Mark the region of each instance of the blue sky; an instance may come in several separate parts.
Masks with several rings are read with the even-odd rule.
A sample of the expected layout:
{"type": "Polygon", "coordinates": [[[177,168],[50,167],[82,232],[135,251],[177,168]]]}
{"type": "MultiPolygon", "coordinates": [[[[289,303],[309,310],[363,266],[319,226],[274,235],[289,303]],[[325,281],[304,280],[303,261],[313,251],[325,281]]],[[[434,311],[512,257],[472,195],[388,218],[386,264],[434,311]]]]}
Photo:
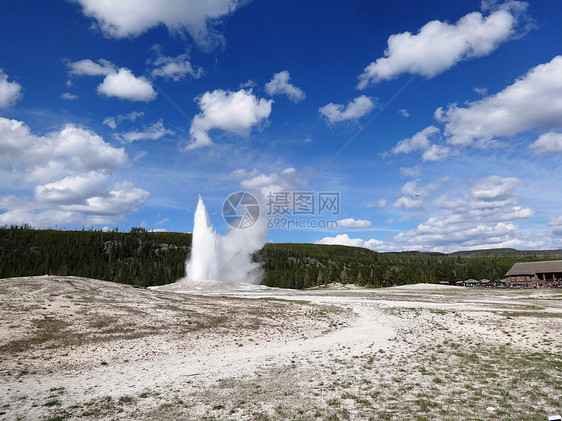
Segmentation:
{"type": "Polygon", "coordinates": [[[284,215],[304,223],[299,229],[271,228],[267,236],[273,242],[314,242],[363,246],[379,251],[410,250],[441,251],[498,247],[526,249],[562,247],[561,175],[562,139],[562,3],[551,1],[324,1],[122,0],[113,2],[48,0],[40,2],[9,2],[3,6],[0,40],[0,225],[28,223],[36,227],[89,228],[145,226],[148,230],[190,231],[199,193],[203,196],[218,232],[228,230],[220,212],[228,194],[242,190],[272,198],[284,192],[309,192],[316,201],[320,192],[340,193],[339,214],[284,215]],[[338,228],[311,227],[326,221],[338,221],[338,228]]]}

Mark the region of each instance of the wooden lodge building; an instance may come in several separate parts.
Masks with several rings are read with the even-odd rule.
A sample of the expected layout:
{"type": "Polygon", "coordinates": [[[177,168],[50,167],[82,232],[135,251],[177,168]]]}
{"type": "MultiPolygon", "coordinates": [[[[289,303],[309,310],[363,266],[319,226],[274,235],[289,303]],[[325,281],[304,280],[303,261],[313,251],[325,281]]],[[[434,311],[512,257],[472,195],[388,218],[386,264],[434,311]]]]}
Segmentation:
{"type": "Polygon", "coordinates": [[[515,263],[511,269],[506,273],[507,282],[511,284],[549,284],[560,283],[562,280],[562,260],[555,260],[553,261],[525,262],[515,263]]]}

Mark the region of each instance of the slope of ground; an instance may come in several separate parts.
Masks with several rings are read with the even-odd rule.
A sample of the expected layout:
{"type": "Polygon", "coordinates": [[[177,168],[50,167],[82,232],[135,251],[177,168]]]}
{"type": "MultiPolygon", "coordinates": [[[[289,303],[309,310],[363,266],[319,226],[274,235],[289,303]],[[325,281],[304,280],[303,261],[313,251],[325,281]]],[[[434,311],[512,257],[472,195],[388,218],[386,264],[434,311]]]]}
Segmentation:
{"type": "Polygon", "coordinates": [[[207,291],[196,290],[202,285],[174,286],[184,294],[145,290],[86,279],[43,277],[0,280],[1,316],[0,419],[59,420],[73,419],[226,420],[402,420],[503,420],[507,419],[544,420],[548,414],[562,411],[560,376],[562,368],[559,333],[562,329],[562,294],[555,290],[506,291],[424,285],[372,290],[348,290],[336,289],[305,291],[232,287],[207,291]],[[201,293],[215,296],[194,296],[201,293]]]}

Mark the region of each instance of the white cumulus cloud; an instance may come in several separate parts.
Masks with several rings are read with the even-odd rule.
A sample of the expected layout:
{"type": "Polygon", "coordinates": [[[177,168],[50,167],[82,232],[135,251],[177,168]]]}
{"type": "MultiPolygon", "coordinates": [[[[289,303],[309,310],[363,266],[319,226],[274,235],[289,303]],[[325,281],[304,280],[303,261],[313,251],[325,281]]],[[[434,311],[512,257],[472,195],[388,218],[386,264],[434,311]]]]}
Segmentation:
{"type": "Polygon", "coordinates": [[[268,118],[271,112],[273,100],[258,98],[253,94],[251,89],[241,89],[235,92],[218,89],[211,92],[207,92],[196,99],[201,112],[194,117],[190,129],[191,142],[186,147],[186,151],[202,147],[210,146],[212,142],[208,134],[211,129],[218,129],[230,133],[245,137],[249,136],[253,127],[259,126],[262,122],[268,118]]]}
{"type": "Polygon", "coordinates": [[[127,181],[115,183],[113,187],[108,186],[112,174],[120,167],[128,163],[128,157],[123,148],[116,148],[105,142],[100,136],[89,130],[69,124],[60,129],[43,136],[34,135],[24,122],[0,118],[0,167],[4,172],[4,176],[10,178],[34,192],[33,196],[0,196],[0,225],[28,223],[38,227],[47,227],[57,225],[86,225],[115,223],[134,211],[147,200],[149,193],[127,181]]]}
{"type": "Polygon", "coordinates": [[[254,81],[250,79],[249,80],[239,85],[239,89],[246,88],[253,88],[257,86],[257,83],[254,81]]]}
{"type": "Polygon", "coordinates": [[[64,210],[86,213],[95,215],[93,223],[98,224],[109,223],[106,221],[112,221],[114,216],[125,215],[135,212],[139,206],[145,202],[149,197],[149,193],[142,189],[136,187],[129,181],[125,181],[120,183],[116,183],[114,187],[95,196],[90,197],[83,203],[67,204],[60,207],[64,210]]]}
{"type": "Polygon", "coordinates": [[[423,76],[431,78],[453,66],[460,61],[475,57],[486,56],[496,49],[500,44],[515,33],[520,14],[524,12],[524,2],[511,2],[497,9],[487,16],[483,16],[480,12],[472,12],[459,19],[454,25],[436,20],[428,22],[415,34],[408,32],[391,35],[388,39],[388,46],[384,53],[384,56],[369,64],[359,78],[358,88],[363,89],[372,83],[390,79],[404,73],[423,76]]]}
{"type": "Polygon", "coordinates": [[[422,157],[423,161],[438,161],[443,160],[450,156],[452,153],[451,149],[447,146],[438,145],[433,143],[430,147],[423,152],[422,157]]]}
{"type": "Polygon", "coordinates": [[[200,78],[203,74],[203,69],[200,67],[194,67],[190,61],[187,52],[174,57],[170,57],[161,55],[151,63],[154,68],[151,72],[152,77],[161,77],[165,79],[171,79],[176,82],[184,78],[188,75],[196,79],[200,78]]]}
{"type": "Polygon", "coordinates": [[[415,135],[410,138],[404,139],[398,142],[398,143],[391,151],[392,154],[409,153],[415,151],[423,151],[429,149],[431,145],[431,140],[429,139],[435,135],[439,134],[440,130],[434,126],[430,126],[415,134],[415,135]]]}
{"type": "Polygon", "coordinates": [[[153,100],[157,94],[148,80],[143,77],[136,77],[129,69],[121,68],[117,73],[111,74],[105,77],[104,81],[97,87],[98,94],[102,94],[109,97],[116,97],[121,99],[125,99],[133,101],[142,101],[147,102],[153,100]]]}
{"type": "Polygon", "coordinates": [[[304,100],[306,96],[304,92],[299,88],[290,83],[290,76],[289,71],[285,70],[278,73],[274,74],[272,79],[265,86],[265,90],[270,96],[282,94],[287,96],[291,101],[296,103],[304,100]]]}
{"type": "Polygon", "coordinates": [[[108,126],[113,129],[116,129],[118,125],[125,121],[129,121],[133,122],[139,118],[144,117],[144,112],[132,112],[125,115],[117,115],[113,117],[106,117],[103,122],[103,124],[108,126]]]}
{"type": "Polygon", "coordinates": [[[366,228],[371,226],[372,222],[368,220],[355,219],[351,218],[347,218],[339,220],[338,219],[337,224],[338,228],[366,228]]]}
{"type": "Polygon", "coordinates": [[[98,60],[98,63],[97,63],[90,59],[86,59],[75,62],[71,62],[67,63],[69,70],[69,75],[101,76],[105,76],[113,74],[117,71],[117,67],[109,61],[102,59],[98,60]]]}
{"type": "Polygon", "coordinates": [[[421,166],[417,165],[418,166],[410,167],[401,167],[399,171],[402,176],[415,178],[421,176],[422,172],[422,170],[421,166]]]}
{"type": "Polygon", "coordinates": [[[472,146],[485,145],[497,137],[508,137],[534,129],[545,131],[549,131],[562,128],[562,56],[557,56],[549,62],[530,69],[528,73],[503,90],[495,94],[477,101],[468,103],[466,107],[460,107],[454,104],[445,110],[438,108],[435,113],[436,119],[445,124],[445,134],[451,144],[462,146],[472,146]]]}
{"type": "Polygon", "coordinates": [[[501,91],[473,102],[467,102],[462,108],[455,104],[449,105],[446,110],[439,106],[433,115],[437,121],[444,124],[443,137],[440,136],[441,130],[432,124],[410,138],[400,140],[393,149],[385,153],[386,156],[402,153],[420,152],[424,161],[439,161],[458,154],[461,148],[468,147],[487,148],[501,146],[503,139],[530,132],[540,132],[539,137],[527,147],[536,155],[555,153],[562,153],[562,95],[562,56],[557,56],[547,63],[538,65],[530,69],[527,73],[501,91]]]}
{"type": "Polygon", "coordinates": [[[422,152],[422,157],[423,161],[434,161],[443,160],[453,153],[450,147],[443,145],[433,143],[440,139],[440,130],[436,127],[432,125],[415,134],[414,136],[399,141],[395,147],[384,155],[407,154],[416,151],[422,152]]]}
{"type": "Polygon", "coordinates": [[[97,93],[101,95],[134,101],[139,101],[148,102],[153,100],[157,94],[149,80],[142,76],[138,77],[134,75],[132,71],[126,68],[119,68],[107,60],[101,59],[96,63],[89,59],[73,62],[68,62],[67,65],[70,75],[85,76],[105,76],[103,82],[97,86],[97,93]]]}
{"type": "Polygon", "coordinates": [[[529,147],[534,153],[538,155],[555,153],[558,154],[562,153],[562,133],[556,132],[549,132],[541,135],[536,141],[532,143],[529,147]]]}
{"type": "Polygon", "coordinates": [[[87,199],[105,190],[108,175],[100,171],[94,171],[74,176],[69,176],[55,182],[39,185],[35,189],[35,197],[38,201],[64,204],[81,203],[87,199]]]}
{"type": "Polygon", "coordinates": [[[355,120],[369,113],[375,106],[371,98],[364,95],[358,97],[353,99],[346,105],[330,103],[320,108],[319,109],[320,114],[327,118],[329,123],[332,124],[339,122],[350,120],[355,120]]]}
{"type": "Polygon", "coordinates": [[[4,141],[0,142],[0,167],[7,169],[20,169],[26,181],[41,180],[47,180],[62,174],[103,170],[111,171],[128,162],[128,157],[123,148],[115,148],[107,143],[98,135],[86,129],[71,125],[66,125],[62,130],[53,132],[45,136],[35,136],[24,122],[0,117],[0,138],[4,141]]]}
{"type": "Polygon", "coordinates": [[[246,179],[255,177],[261,174],[259,170],[255,168],[254,169],[250,171],[243,169],[237,169],[233,171],[228,175],[224,177],[222,178],[226,180],[233,179],[246,179]]]}
{"type": "Polygon", "coordinates": [[[526,237],[515,223],[519,221],[523,221],[533,217],[535,213],[532,209],[522,206],[515,194],[515,189],[525,185],[522,181],[513,177],[502,177],[493,175],[474,181],[468,190],[455,197],[444,195],[438,198],[428,205],[433,210],[438,210],[437,214],[430,217],[413,229],[399,234],[394,239],[393,243],[396,248],[418,250],[424,250],[448,252],[452,251],[479,248],[514,247],[530,244],[534,240],[526,237]]]}
{"type": "Polygon", "coordinates": [[[96,19],[105,36],[118,38],[135,37],[152,28],[161,25],[165,25],[171,33],[187,31],[199,46],[208,50],[224,44],[224,37],[214,29],[223,18],[235,12],[239,7],[247,2],[243,0],[169,0],[165,1],[157,0],[128,0],[110,1],[88,0],[76,0],[82,7],[85,15],[96,19]]]}
{"type": "Polygon", "coordinates": [[[320,240],[316,241],[315,244],[336,245],[341,245],[366,248],[373,250],[378,250],[382,248],[384,244],[382,241],[374,239],[364,240],[360,238],[350,238],[348,234],[341,234],[334,237],[325,237],[320,240]]]}
{"type": "Polygon", "coordinates": [[[486,96],[488,93],[488,89],[484,87],[474,87],[473,89],[478,95],[482,96],[486,96]]]}
{"type": "Polygon", "coordinates": [[[407,182],[402,186],[401,191],[402,195],[392,206],[397,208],[410,209],[419,209],[427,205],[424,199],[436,192],[437,189],[449,181],[449,177],[443,177],[432,181],[428,185],[424,186],[418,185],[418,180],[412,180],[407,182]]]}
{"type": "Polygon", "coordinates": [[[512,193],[515,187],[525,185],[522,181],[514,177],[501,177],[496,175],[492,175],[478,180],[473,184],[470,190],[473,197],[479,200],[487,201],[494,200],[494,201],[503,200],[512,196],[512,193]]]}
{"type": "MultiPolygon", "coordinates": [[[[267,174],[254,171],[247,173],[248,178],[240,182],[242,188],[252,192],[260,193],[262,198],[266,198],[277,193],[286,193],[288,195],[288,200],[291,201],[291,197],[296,187],[306,184],[306,174],[302,171],[298,171],[294,168],[290,167],[285,169],[280,172],[274,172],[267,174]]],[[[273,201],[277,198],[273,197],[273,201]]]]}
{"type": "Polygon", "coordinates": [[[14,81],[8,81],[8,77],[3,71],[0,67],[0,108],[6,108],[15,104],[21,97],[21,92],[22,90],[21,85],[14,81]]]}
{"type": "Polygon", "coordinates": [[[69,92],[66,92],[61,95],[62,100],[63,99],[68,100],[74,100],[78,99],[78,96],[69,92]]]}
{"type": "Polygon", "coordinates": [[[558,236],[562,236],[562,216],[558,216],[558,217],[551,218],[551,219],[548,224],[551,230],[552,234],[558,236]]]}
{"type": "Polygon", "coordinates": [[[134,131],[116,134],[115,137],[123,142],[131,143],[135,141],[150,140],[156,140],[161,138],[167,135],[172,135],[176,133],[171,130],[165,128],[162,120],[160,120],[147,127],[142,131],[134,131]]]}

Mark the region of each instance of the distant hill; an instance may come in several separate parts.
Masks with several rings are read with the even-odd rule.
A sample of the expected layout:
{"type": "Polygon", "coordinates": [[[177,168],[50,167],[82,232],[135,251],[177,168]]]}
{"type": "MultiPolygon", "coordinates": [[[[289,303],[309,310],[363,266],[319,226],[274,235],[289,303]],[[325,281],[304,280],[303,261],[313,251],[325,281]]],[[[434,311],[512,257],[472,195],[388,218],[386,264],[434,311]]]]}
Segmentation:
{"type": "Polygon", "coordinates": [[[454,257],[456,256],[469,258],[478,257],[513,257],[519,259],[531,258],[534,259],[562,259],[562,249],[552,250],[518,250],[511,248],[500,248],[496,249],[489,249],[466,251],[461,251],[448,254],[454,257]]]}
{"type": "MultiPolygon", "coordinates": [[[[515,262],[554,259],[562,259],[562,250],[521,251],[513,249],[501,249],[466,251],[447,254],[440,253],[408,252],[379,253],[363,248],[335,245],[284,243],[278,244],[268,244],[254,256],[255,261],[262,263],[264,271],[263,285],[300,289],[335,282],[346,283],[375,287],[421,283],[453,282],[470,278],[500,280],[515,262]]],[[[76,231],[38,230],[25,227],[0,227],[0,278],[49,274],[81,276],[141,286],[158,285],[174,282],[185,275],[185,261],[191,250],[191,234],[182,233],[148,232],[142,228],[133,228],[128,234],[116,231],[106,232],[92,230],[76,231]]]]}

